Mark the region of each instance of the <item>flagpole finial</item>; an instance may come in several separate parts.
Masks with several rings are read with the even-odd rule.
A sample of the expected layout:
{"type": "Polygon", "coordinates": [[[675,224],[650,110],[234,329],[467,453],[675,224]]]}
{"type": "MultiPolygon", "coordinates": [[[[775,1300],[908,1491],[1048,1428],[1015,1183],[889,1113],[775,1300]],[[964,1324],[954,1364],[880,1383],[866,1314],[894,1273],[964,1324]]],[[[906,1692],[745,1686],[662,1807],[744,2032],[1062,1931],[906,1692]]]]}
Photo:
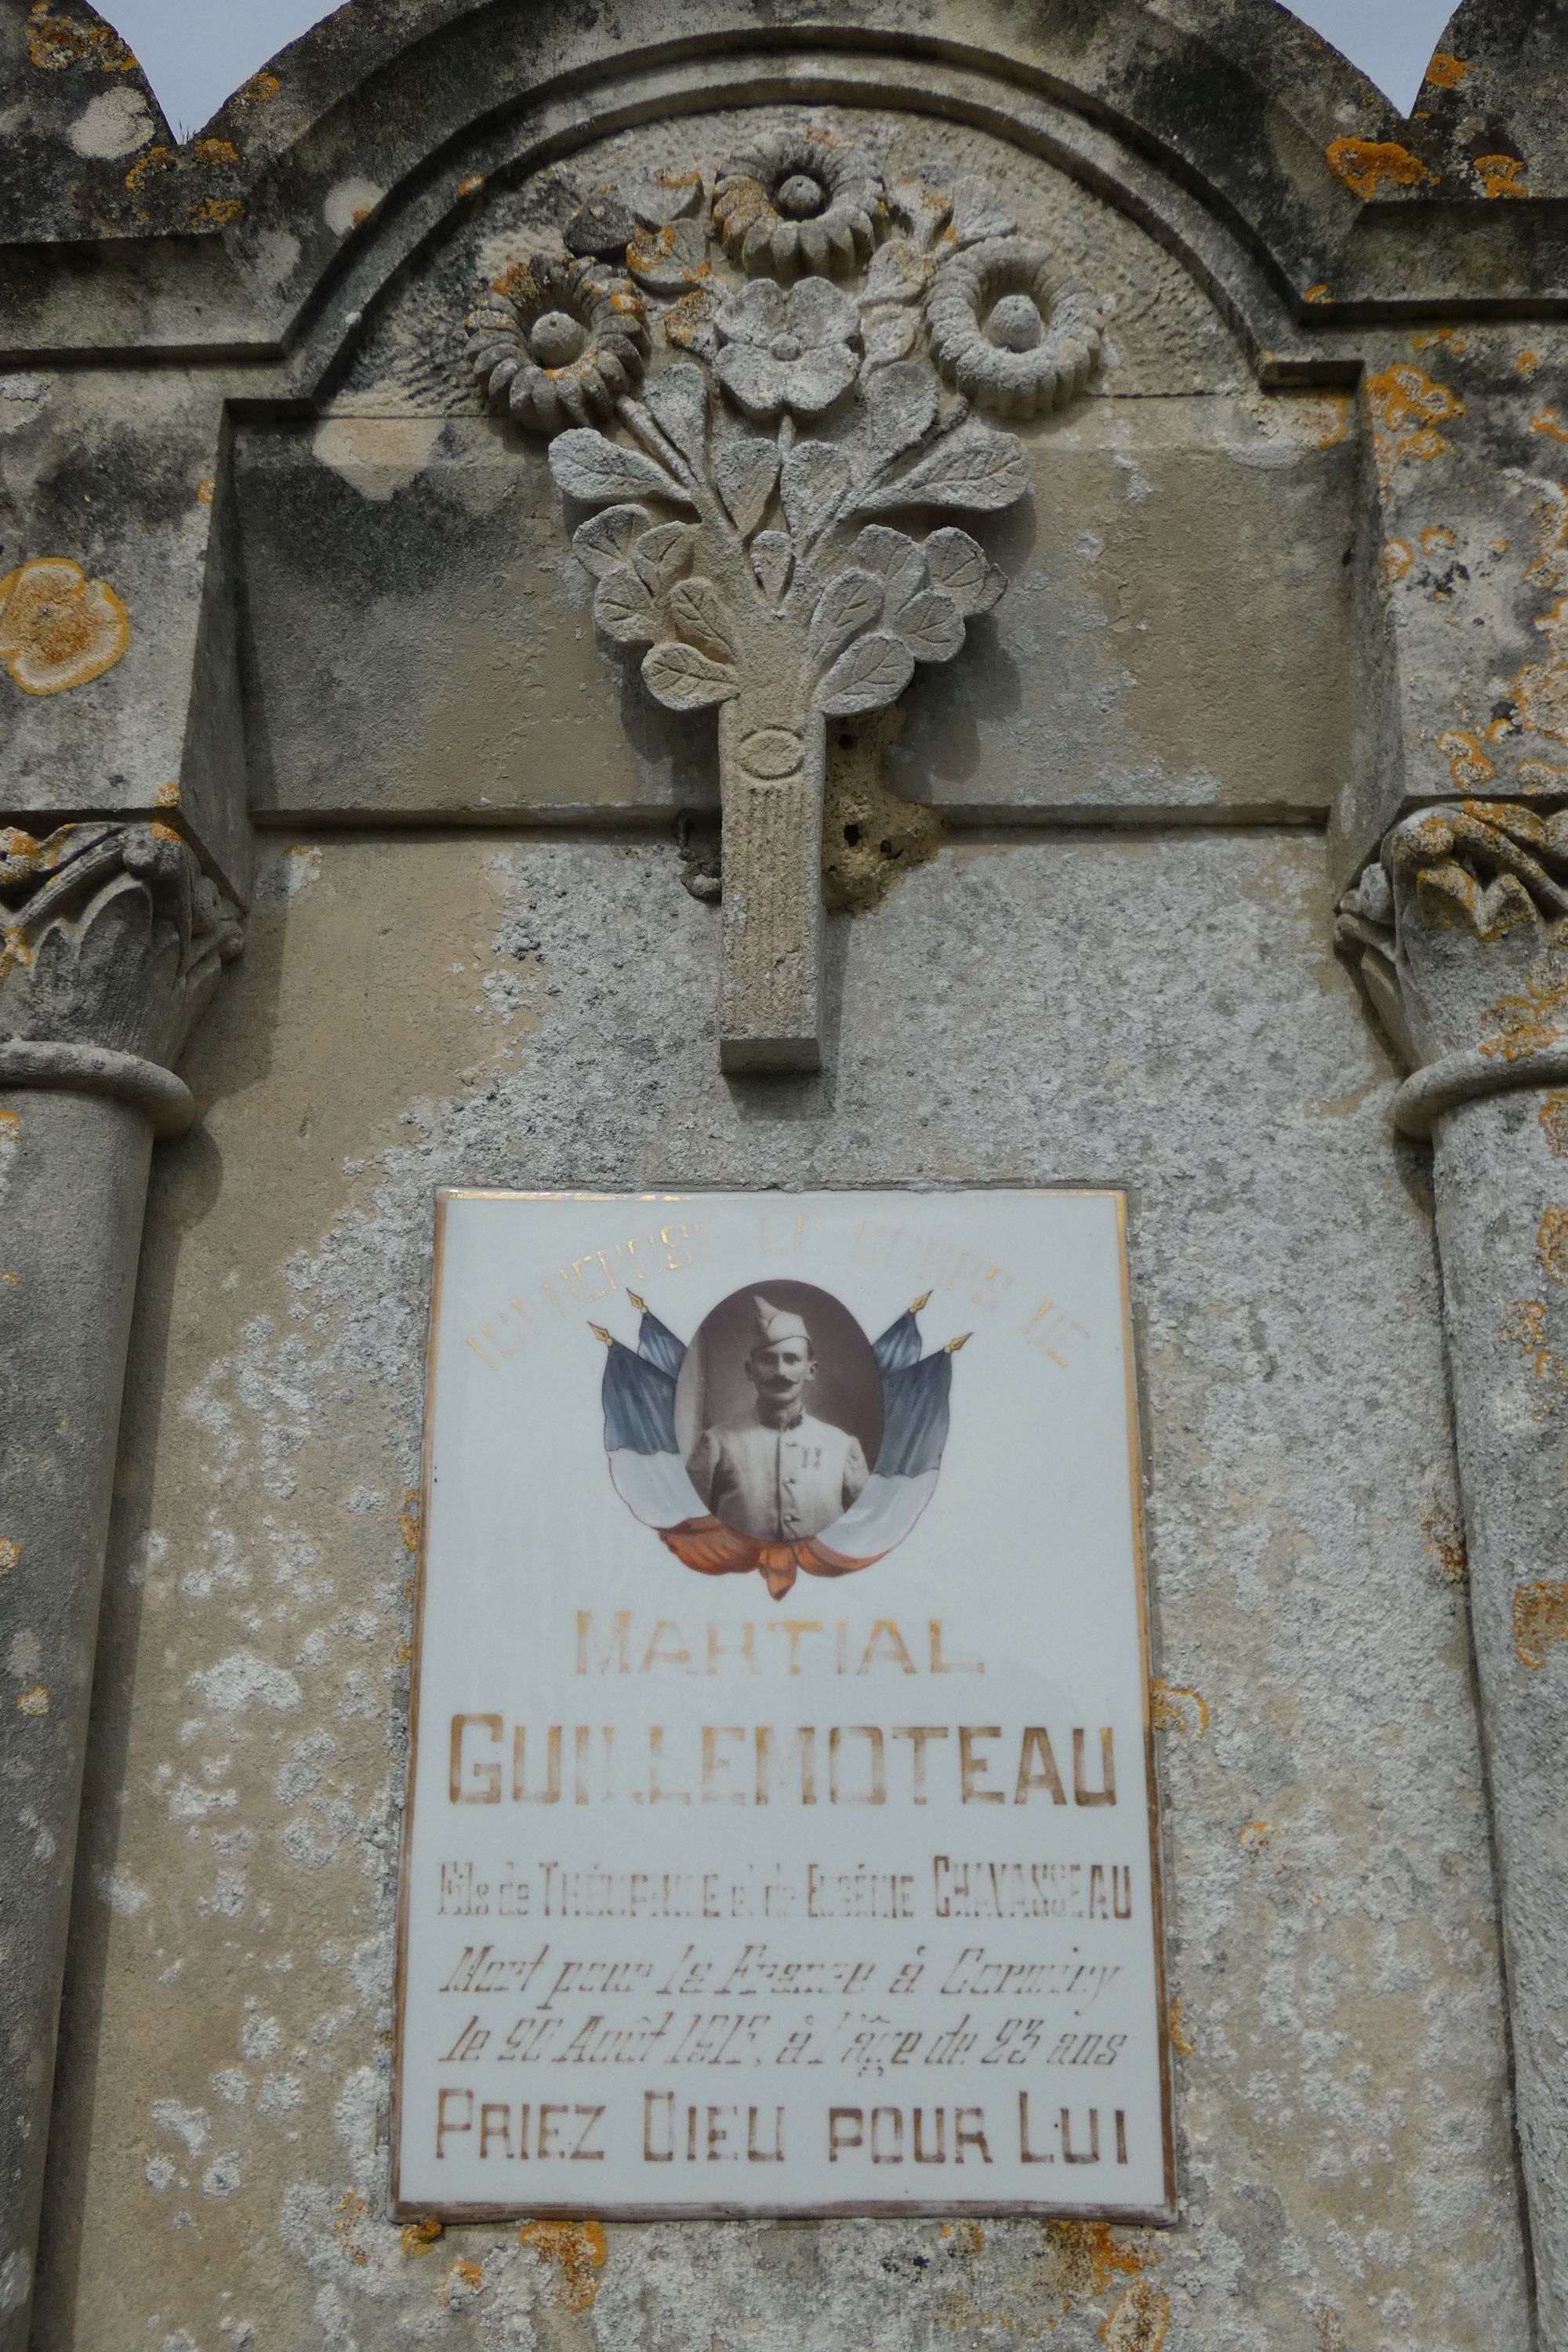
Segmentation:
{"type": "Polygon", "coordinates": [[[956,1354],[965,1346],[970,1339],[973,1336],[972,1332],[967,1332],[948,1342],[944,1351],[950,1355],[956,1354]]]}
{"type": "Polygon", "coordinates": [[[647,1311],[645,1301],[638,1294],[632,1292],[628,1289],[626,1296],[634,1309],[641,1315],[645,1315],[647,1311]]]}
{"type": "Polygon", "coordinates": [[[918,1315],[928,1304],[932,1294],[929,1290],[914,1301],[908,1311],[912,1315],[918,1315]]]}
{"type": "Polygon", "coordinates": [[[607,1349],[614,1345],[612,1334],[602,1325],[590,1321],[589,1328],[607,1349]]]}

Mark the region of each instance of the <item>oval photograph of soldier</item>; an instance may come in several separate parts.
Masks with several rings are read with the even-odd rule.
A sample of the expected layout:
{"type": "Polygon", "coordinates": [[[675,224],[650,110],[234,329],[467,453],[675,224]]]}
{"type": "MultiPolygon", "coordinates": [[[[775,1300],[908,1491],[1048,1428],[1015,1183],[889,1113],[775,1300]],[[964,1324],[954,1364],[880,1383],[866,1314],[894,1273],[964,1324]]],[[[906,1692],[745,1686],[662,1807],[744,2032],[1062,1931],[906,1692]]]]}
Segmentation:
{"type": "Polygon", "coordinates": [[[798,1281],[763,1279],[727,1297],[705,1317],[689,1345],[637,1293],[626,1294],[640,1322],[633,1344],[596,1323],[591,1327],[606,1350],[602,1381],[604,1439],[610,1477],[623,1503],[689,1569],[707,1576],[759,1572],[775,1600],[789,1591],[800,1572],[832,1579],[870,1568],[910,1534],[935,1489],[949,1431],[953,1360],[967,1333],[927,1353],[918,1323],[930,1294],[916,1300],[872,1340],[834,1295],[798,1281]]]}
{"type": "Polygon", "coordinates": [[[676,1391],[676,1429],[692,1484],[712,1517],[737,1534],[772,1543],[793,1543],[816,1535],[842,1517],[865,1492],[884,1431],[882,1383],[871,1346],[854,1317],[830,1293],[787,1279],[734,1293],[713,1309],[700,1326],[685,1356],[676,1391]]]}

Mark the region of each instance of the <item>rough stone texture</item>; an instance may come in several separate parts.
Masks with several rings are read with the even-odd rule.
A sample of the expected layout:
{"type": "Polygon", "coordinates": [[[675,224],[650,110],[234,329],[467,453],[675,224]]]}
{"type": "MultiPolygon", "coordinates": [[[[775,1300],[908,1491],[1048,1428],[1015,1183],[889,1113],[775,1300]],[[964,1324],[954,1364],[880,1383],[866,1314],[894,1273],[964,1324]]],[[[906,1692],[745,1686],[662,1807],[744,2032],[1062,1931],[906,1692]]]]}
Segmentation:
{"type": "Polygon", "coordinates": [[[948,845],[868,918],[828,926],[832,1050],[822,1078],[724,1082],[713,1066],[714,916],[683,891],[671,846],[562,841],[300,841],[266,864],[247,950],[202,1034],[194,1070],[205,1125],[162,1157],[142,1275],[53,2153],[39,2347],[478,2344],[929,2352],[1043,2338],[1068,2352],[1161,2343],[1167,2352],[1496,2352],[1528,2341],[1498,1958],[1423,1155],[1386,1140],[1391,1072],[1327,946],[1330,902],[1320,842],[1265,833],[948,845]],[[391,1952],[408,1632],[405,1492],[416,1482],[434,1186],[608,1184],[1127,1181],[1149,1462],[1156,1672],[1161,1677],[1184,2221],[1168,2235],[1018,2223],[676,2226],[463,2231],[404,2245],[384,2213],[391,1952]],[[1131,942],[1159,942],[1132,986],[1131,942]]]}

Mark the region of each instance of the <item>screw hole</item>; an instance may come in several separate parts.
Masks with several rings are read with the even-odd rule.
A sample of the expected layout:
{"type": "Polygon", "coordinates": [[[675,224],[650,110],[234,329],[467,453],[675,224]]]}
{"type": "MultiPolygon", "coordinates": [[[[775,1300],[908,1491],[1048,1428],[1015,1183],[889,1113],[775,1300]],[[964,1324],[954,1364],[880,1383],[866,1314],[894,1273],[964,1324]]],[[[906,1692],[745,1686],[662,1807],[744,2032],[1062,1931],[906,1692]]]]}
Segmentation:
{"type": "Polygon", "coordinates": [[[843,830],[845,842],[851,846],[858,845],[860,840],[860,826],[857,824],[851,823],[846,824],[843,830]]]}
{"type": "Polygon", "coordinates": [[[849,731],[841,731],[838,740],[839,749],[846,750],[854,749],[856,739],[853,733],[849,731]]]}

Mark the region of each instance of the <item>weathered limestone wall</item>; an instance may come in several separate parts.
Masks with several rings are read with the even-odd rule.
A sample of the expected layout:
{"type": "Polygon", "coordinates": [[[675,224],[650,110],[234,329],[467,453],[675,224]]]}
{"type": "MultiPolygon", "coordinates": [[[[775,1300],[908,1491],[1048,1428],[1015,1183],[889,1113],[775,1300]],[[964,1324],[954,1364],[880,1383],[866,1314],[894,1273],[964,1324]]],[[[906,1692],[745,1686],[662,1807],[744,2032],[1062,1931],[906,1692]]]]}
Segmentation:
{"type": "MultiPolygon", "coordinates": [[[[713,1051],[714,913],[688,896],[668,841],[304,835],[265,858],[248,940],[187,1063],[204,1122],[157,1159],[135,1326],[98,1680],[36,2339],[42,2352],[398,2346],[906,2352],[1043,2340],[1074,2352],[1505,2352],[1530,2339],[1486,1805],[1479,1752],[1425,1155],[1387,1139],[1394,1077],[1330,947],[1331,898],[1321,837],[1279,830],[963,842],[904,879],[875,915],[829,925],[829,1067],[822,1079],[722,1080],[713,1051]],[[1129,1184],[1161,1712],[1184,2225],[1172,2234],[1016,2221],[479,2228],[426,2242],[383,2219],[394,1905],[406,1692],[412,1532],[435,1186],[1073,1182],[1129,1184]]],[[[560,1339],[593,1370],[588,1300],[560,1339]]]]}

